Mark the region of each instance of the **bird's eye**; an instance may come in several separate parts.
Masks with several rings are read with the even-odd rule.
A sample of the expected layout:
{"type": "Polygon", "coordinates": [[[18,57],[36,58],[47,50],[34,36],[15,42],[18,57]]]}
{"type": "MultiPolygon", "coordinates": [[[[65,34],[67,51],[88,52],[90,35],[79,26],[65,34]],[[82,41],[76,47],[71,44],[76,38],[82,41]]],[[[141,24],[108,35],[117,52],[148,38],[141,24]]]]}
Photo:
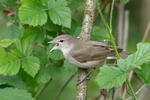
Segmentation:
{"type": "Polygon", "coordinates": [[[60,40],[60,42],[64,42],[64,40],[60,40]]]}

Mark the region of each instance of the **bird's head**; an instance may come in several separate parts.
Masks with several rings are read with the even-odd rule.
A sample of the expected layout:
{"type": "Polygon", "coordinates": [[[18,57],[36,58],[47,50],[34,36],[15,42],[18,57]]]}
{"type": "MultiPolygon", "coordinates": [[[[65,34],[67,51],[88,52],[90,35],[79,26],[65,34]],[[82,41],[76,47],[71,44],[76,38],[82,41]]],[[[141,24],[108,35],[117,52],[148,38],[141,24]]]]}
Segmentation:
{"type": "Polygon", "coordinates": [[[51,41],[47,43],[55,43],[56,44],[50,51],[50,52],[54,50],[61,50],[62,52],[63,49],[70,48],[70,45],[73,43],[71,42],[75,40],[72,36],[66,35],[61,35],[59,36],[58,36],[51,41]]]}

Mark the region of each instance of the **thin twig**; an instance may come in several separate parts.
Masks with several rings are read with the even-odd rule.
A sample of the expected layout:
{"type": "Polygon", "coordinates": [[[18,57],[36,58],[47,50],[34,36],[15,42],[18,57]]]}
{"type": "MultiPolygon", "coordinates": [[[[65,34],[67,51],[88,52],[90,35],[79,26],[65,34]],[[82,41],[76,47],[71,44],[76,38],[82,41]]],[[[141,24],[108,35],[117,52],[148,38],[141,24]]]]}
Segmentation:
{"type": "MultiPolygon", "coordinates": [[[[117,59],[120,59],[120,57],[115,44],[112,34],[112,28],[111,30],[105,19],[100,7],[100,2],[97,0],[96,1],[98,10],[102,19],[103,23],[105,24],[106,28],[107,29],[112,43],[115,53],[117,57],[117,59]]],[[[114,13],[112,11],[111,9],[111,13],[114,13]]],[[[112,5],[113,6],[114,6],[113,2],[112,5]]],[[[112,6],[111,8],[113,8],[112,6]]],[[[111,16],[110,18],[112,18],[111,16]]],[[[114,3],[114,0],[113,1],[114,3]]],[[[111,15],[112,17],[112,14],[111,15]]]]}
{"type": "Polygon", "coordinates": [[[42,86],[41,87],[36,93],[34,96],[34,98],[36,98],[42,93],[52,80],[52,77],[49,81],[42,86]]]}
{"type": "Polygon", "coordinates": [[[61,94],[65,88],[74,77],[75,77],[76,73],[72,75],[71,75],[67,81],[65,83],[60,89],[57,94],[54,100],[58,100],[61,94]]]}
{"type": "MultiPolygon", "coordinates": [[[[137,91],[135,94],[136,96],[146,85],[147,84],[143,84],[137,91]]],[[[132,98],[132,96],[131,96],[126,99],[127,100],[133,99],[132,98]]]]}
{"type": "Polygon", "coordinates": [[[134,99],[134,100],[138,100],[136,98],[136,96],[133,89],[131,84],[129,80],[127,78],[127,83],[129,87],[129,88],[131,91],[132,95],[134,99]]]}
{"type": "Polygon", "coordinates": [[[150,32],[149,33],[150,27],[150,20],[149,22],[146,29],[145,33],[142,39],[142,43],[143,42],[147,39],[148,35],[150,32]]]}

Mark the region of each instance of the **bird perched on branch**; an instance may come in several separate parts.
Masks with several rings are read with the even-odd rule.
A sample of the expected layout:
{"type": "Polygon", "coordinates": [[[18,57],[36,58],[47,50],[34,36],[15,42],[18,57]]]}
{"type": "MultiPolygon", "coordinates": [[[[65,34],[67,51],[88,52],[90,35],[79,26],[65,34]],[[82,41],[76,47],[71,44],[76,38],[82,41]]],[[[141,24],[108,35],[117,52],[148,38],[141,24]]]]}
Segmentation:
{"type": "MultiPolygon", "coordinates": [[[[102,42],[91,41],[87,40],[82,40],[71,37],[73,36],[67,35],[60,35],[51,41],[47,43],[53,43],[57,44],[49,51],[57,50],[61,50],[65,58],[66,59],[72,64],[78,67],[83,68],[88,68],[95,67],[100,64],[103,64],[104,60],[109,56],[115,56],[115,53],[112,47],[109,46],[109,45],[102,42]]],[[[119,54],[121,51],[122,53],[122,49],[118,49],[119,54]]]]}

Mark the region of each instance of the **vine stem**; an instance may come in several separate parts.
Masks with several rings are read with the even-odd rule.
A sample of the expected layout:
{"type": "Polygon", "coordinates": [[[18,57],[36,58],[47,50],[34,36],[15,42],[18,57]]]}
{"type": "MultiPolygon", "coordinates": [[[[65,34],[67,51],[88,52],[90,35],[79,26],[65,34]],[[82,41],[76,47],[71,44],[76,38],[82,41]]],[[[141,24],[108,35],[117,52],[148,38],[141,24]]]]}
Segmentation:
{"type": "Polygon", "coordinates": [[[110,18],[110,25],[111,23],[110,28],[106,21],[103,14],[102,13],[100,6],[100,4],[98,0],[96,0],[97,7],[103,22],[104,22],[105,25],[108,31],[110,39],[111,39],[111,42],[113,46],[115,53],[117,57],[117,59],[120,59],[120,57],[115,44],[112,34],[112,18],[113,12],[114,0],[113,0],[111,9],[110,18]]]}
{"type": "MultiPolygon", "coordinates": [[[[112,33],[112,19],[114,4],[114,0],[112,0],[112,3],[110,15],[110,28],[106,21],[101,10],[100,6],[100,2],[97,0],[96,1],[97,7],[103,22],[105,25],[108,31],[111,41],[112,44],[114,48],[114,50],[118,60],[120,59],[119,53],[118,53],[115,42],[114,41],[112,33]]],[[[127,78],[127,83],[129,87],[130,91],[131,89],[132,95],[134,98],[134,100],[136,100],[136,97],[131,84],[129,80],[127,78]]]]}
{"type": "Polygon", "coordinates": [[[129,87],[129,88],[131,91],[132,95],[134,99],[134,100],[138,100],[136,98],[136,96],[134,92],[131,84],[129,80],[127,78],[127,83],[129,87]]]}
{"type": "Polygon", "coordinates": [[[41,86],[40,90],[39,88],[38,90],[34,96],[34,98],[37,98],[44,90],[49,84],[52,80],[51,78],[49,81],[42,86],[41,86]]]}

